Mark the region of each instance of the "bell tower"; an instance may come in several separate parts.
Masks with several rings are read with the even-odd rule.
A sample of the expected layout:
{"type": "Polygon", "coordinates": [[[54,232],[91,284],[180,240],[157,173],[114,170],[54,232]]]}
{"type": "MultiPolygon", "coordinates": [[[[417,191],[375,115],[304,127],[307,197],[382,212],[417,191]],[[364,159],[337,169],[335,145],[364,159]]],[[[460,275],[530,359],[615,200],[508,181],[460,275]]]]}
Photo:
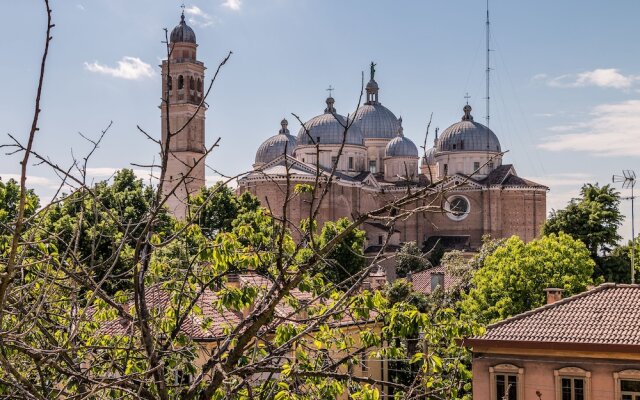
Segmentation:
{"type": "Polygon", "coordinates": [[[203,97],[204,64],[197,60],[197,46],[195,33],[186,23],[183,11],[180,22],[170,33],[170,58],[162,61],[162,96],[161,113],[162,147],[168,154],[165,178],[161,183],[163,194],[169,196],[166,204],[170,212],[180,219],[186,218],[188,196],[196,195],[205,184],[205,120],[206,104],[202,103],[203,97]],[[167,131],[171,132],[171,137],[167,138],[167,131]]]}

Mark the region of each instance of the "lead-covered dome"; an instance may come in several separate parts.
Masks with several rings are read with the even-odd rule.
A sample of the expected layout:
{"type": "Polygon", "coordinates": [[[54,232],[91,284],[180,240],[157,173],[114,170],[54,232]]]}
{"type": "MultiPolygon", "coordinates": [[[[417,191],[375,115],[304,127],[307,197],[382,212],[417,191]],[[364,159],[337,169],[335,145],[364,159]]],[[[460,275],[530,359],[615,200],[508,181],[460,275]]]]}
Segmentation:
{"type": "Polygon", "coordinates": [[[494,132],[487,127],[479,123],[473,121],[471,114],[471,107],[467,105],[463,108],[464,114],[461,121],[452,125],[444,130],[438,141],[437,146],[437,152],[453,152],[476,151],[501,152],[500,142],[494,132]]]}
{"type": "Polygon", "coordinates": [[[271,137],[264,141],[257,150],[255,158],[255,164],[265,164],[270,162],[284,154],[288,155],[292,155],[296,145],[296,138],[292,136],[287,128],[288,126],[288,121],[284,118],[281,122],[281,128],[278,134],[271,137]]]}
{"type": "Polygon", "coordinates": [[[389,142],[385,148],[385,157],[405,157],[418,158],[418,150],[415,144],[408,138],[403,135],[403,129],[401,123],[401,118],[399,121],[399,127],[397,131],[397,136],[389,142]]]}
{"type": "Polygon", "coordinates": [[[184,12],[181,16],[181,20],[179,24],[171,31],[170,38],[170,43],[175,43],[184,42],[196,44],[196,37],[195,33],[192,28],[187,25],[185,21],[184,12]]]}
{"type": "MultiPolygon", "coordinates": [[[[343,141],[344,133],[347,122],[345,117],[336,113],[334,106],[334,99],[330,96],[326,101],[327,105],[324,114],[319,115],[307,121],[299,131],[297,138],[298,145],[314,145],[316,142],[322,145],[327,144],[335,144],[340,145],[343,141]]],[[[353,123],[348,129],[345,144],[358,145],[363,146],[363,135],[357,124],[353,123]]]]}
{"type": "Polygon", "coordinates": [[[365,104],[358,108],[355,114],[356,123],[359,127],[365,139],[394,139],[400,125],[397,117],[388,109],[379,103],[379,84],[374,80],[376,64],[372,62],[371,65],[370,80],[366,86],[367,100],[365,104]]]}
{"type": "Polygon", "coordinates": [[[398,118],[388,109],[379,103],[375,102],[365,104],[358,108],[355,114],[356,123],[362,132],[364,138],[376,138],[391,139],[395,137],[399,126],[398,118]]]}
{"type": "Polygon", "coordinates": [[[436,149],[435,147],[431,147],[426,151],[422,162],[427,165],[435,165],[436,163],[435,157],[436,149]]]}

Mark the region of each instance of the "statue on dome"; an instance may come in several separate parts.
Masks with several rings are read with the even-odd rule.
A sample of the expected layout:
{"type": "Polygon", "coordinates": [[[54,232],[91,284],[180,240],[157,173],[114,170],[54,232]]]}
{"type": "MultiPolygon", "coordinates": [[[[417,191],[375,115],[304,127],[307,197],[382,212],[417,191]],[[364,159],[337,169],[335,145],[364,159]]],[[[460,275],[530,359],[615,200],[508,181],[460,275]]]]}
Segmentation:
{"type": "Polygon", "coordinates": [[[373,62],[371,62],[370,69],[370,79],[373,80],[374,80],[375,70],[375,66],[378,65],[373,62]]]}

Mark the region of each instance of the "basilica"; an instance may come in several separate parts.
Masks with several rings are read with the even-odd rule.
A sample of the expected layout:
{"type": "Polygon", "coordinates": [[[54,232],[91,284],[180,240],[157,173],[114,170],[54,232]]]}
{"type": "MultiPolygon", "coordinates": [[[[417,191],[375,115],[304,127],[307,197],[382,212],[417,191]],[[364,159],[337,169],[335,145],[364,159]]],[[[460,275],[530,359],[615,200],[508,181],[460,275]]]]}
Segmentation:
{"type": "MultiPolygon", "coordinates": [[[[381,103],[380,87],[375,78],[375,66],[372,62],[369,82],[366,86],[366,102],[355,111],[353,122],[337,112],[333,97],[327,98],[324,112],[304,123],[296,136],[291,134],[286,120],[282,120],[279,132],[266,140],[258,147],[252,172],[238,182],[240,191],[249,191],[258,197],[264,205],[281,205],[284,199],[283,185],[314,182],[319,168],[322,183],[335,171],[328,194],[320,205],[318,224],[344,217],[353,218],[378,208],[406,194],[409,189],[417,190],[426,186],[432,187],[432,195],[414,202],[413,208],[424,209],[396,222],[392,231],[384,224],[373,221],[365,224],[368,250],[374,251],[384,243],[396,246],[412,240],[425,245],[439,242],[450,248],[474,249],[479,246],[483,235],[500,238],[516,235],[527,241],[538,236],[546,215],[546,187],[518,176],[513,165],[501,163],[503,151],[497,135],[487,127],[473,120],[472,109],[468,104],[463,107],[461,119],[436,136],[432,146],[421,155],[415,143],[404,134],[402,120],[381,103]]],[[[301,197],[292,201],[288,218],[295,223],[308,215],[308,201],[301,197]]]]}
{"type": "MultiPolygon", "coordinates": [[[[469,104],[462,108],[461,119],[435,136],[432,147],[421,153],[415,143],[404,133],[401,119],[382,103],[381,88],[376,80],[375,64],[372,63],[366,90],[366,102],[348,118],[338,112],[335,99],[328,96],[319,114],[303,123],[296,136],[291,133],[286,119],[281,120],[279,131],[258,146],[251,172],[238,180],[238,192],[251,192],[276,215],[282,212],[282,206],[288,194],[287,217],[294,229],[309,213],[309,200],[304,195],[292,196],[293,187],[299,184],[323,185],[328,191],[318,206],[318,225],[344,217],[352,219],[384,206],[412,191],[429,188],[429,195],[415,200],[406,208],[419,210],[399,219],[392,228],[381,221],[369,221],[364,224],[368,251],[378,251],[383,244],[392,248],[410,240],[426,246],[438,242],[449,248],[477,249],[484,235],[501,238],[517,235],[527,242],[538,236],[546,215],[546,187],[518,176],[514,165],[502,163],[503,151],[498,136],[486,126],[475,121],[469,104]]],[[[169,142],[167,177],[162,188],[170,198],[167,206],[180,218],[185,214],[184,199],[204,185],[204,153],[206,108],[202,106],[204,66],[196,57],[196,37],[182,17],[180,24],[171,32],[172,53],[170,59],[162,62],[164,97],[170,100],[161,107],[163,128],[187,125],[169,142]]]]}

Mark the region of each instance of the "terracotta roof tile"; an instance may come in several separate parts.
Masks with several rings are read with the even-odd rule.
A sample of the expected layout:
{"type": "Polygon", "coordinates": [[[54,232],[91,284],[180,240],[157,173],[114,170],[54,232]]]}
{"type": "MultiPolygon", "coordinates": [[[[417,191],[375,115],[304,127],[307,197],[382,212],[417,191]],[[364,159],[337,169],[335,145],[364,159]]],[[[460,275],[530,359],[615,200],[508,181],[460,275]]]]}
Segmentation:
{"type": "Polygon", "coordinates": [[[473,340],[508,341],[585,344],[640,345],[640,285],[629,285],[608,283],[582,293],[510,318],[488,326],[485,334],[473,340]]]}

